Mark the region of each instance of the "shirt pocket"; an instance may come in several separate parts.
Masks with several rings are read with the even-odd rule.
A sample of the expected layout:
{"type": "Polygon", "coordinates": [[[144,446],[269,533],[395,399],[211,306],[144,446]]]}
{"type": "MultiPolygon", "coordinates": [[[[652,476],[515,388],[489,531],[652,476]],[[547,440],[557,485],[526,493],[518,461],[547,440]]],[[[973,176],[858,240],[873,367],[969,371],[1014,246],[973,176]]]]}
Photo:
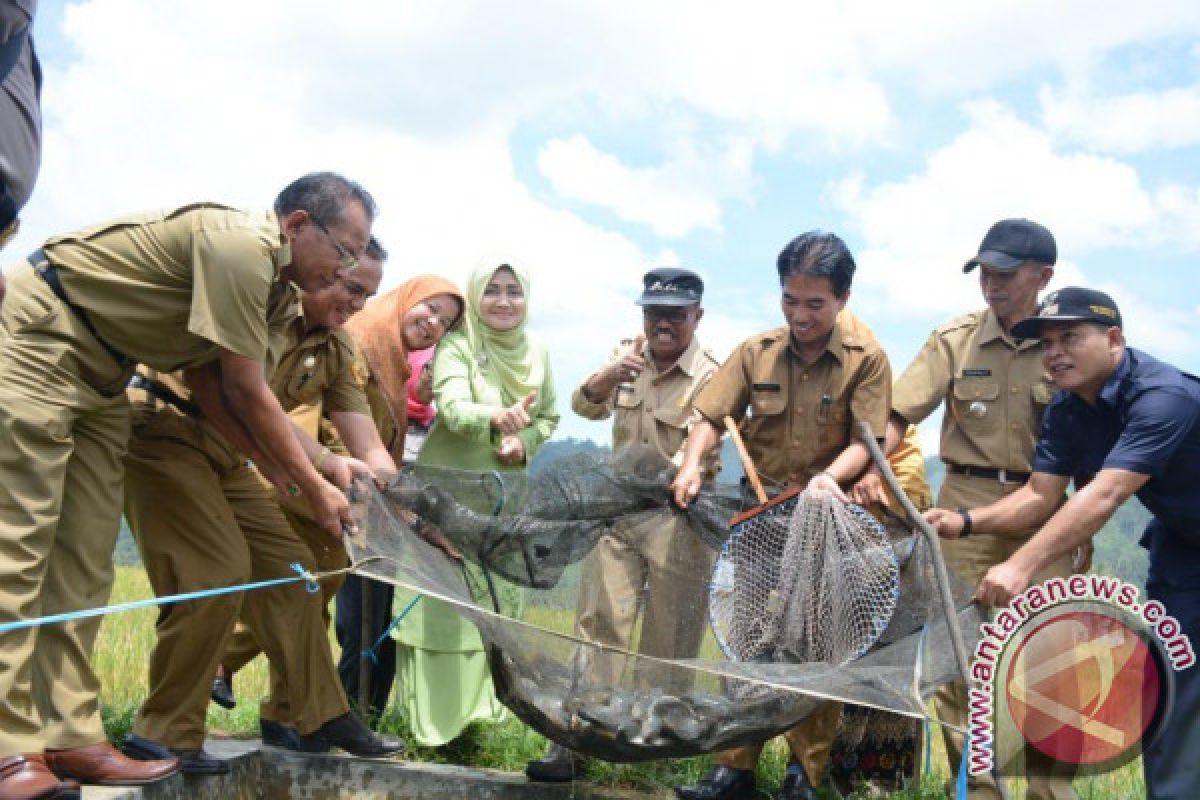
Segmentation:
{"type": "Polygon", "coordinates": [[[787,428],[787,397],[783,391],[753,390],[751,396],[751,404],[744,426],[744,438],[763,443],[782,444],[787,428]]]}
{"type": "Polygon", "coordinates": [[[614,404],[615,408],[625,411],[631,411],[641,407],[643,400],[642,393],[636,384],[618,384],[614,390],[614,404]]]}
{"type": "Polygon", "coordinates": [[[679,449],[687,435],[687,428],[690,417],[688,409],[670,406],[654,409],[651,413],[656,422],[658,438],[663,450],[668,457],[672,457],[679,449]]]}
{"type": "Polygon", "coordinates": [[[1034,415],[1033,422],[1033,430],[1035,434],[1040,428],[1042,417],[1055,392],[1056,388],[1049,379],[1044,379],[1031,386],[1031,397],[1034,415]]]}
{"type": "Polygon", "coordinates": [[[823,453],[831,452],[835,455],[847,446],[853,438],[849,430],[850,411],[846,402],[836,403],[832,402],[826,403],[822,402],[818,404],[815,416],[819,444],[823,453]]]}
{"type": "Polygon", "coordinates": [[[323,388],[323,377],[320,373],[321,365],[317,364],[310,367],[302,364],[300,370],[289,378],[285,386],[286,397],[290,407],[313,404],[318,400],[323,388]]]}
{"type": "Polygon", "coordinates": [[[952,412],[956,421],[965,432],[982,433],[993,431],[1001,424],[1001,410],[998,402],[1000,395],[1000,387],[998,383],[990,380],[973,379],[955,381],[953,388],[952,412]]]}

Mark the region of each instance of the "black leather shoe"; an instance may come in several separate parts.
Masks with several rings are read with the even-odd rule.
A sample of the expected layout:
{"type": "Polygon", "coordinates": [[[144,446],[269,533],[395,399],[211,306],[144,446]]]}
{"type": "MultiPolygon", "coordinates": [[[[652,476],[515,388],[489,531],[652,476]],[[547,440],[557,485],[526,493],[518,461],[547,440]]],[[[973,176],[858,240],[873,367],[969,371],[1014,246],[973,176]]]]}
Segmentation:
{"type": "Polygon", "coordinates": [[[236,707],[237,702],[232,685],[232,676],[227,676],[222,672],[214,678],[210,696],[213,702],[226,709],[231,710],[236,707]]]}
{"type": "Polygon", "coordinates": [[[186,774],[203,775],[213,775],[228,774],[232,768],[227,761],[214,757],[202,748],[192,749],[183,749],[169,748],[157,742],[130,733],[126,738],[121,749],[127,757],[141,761],[155,761],[179,758],[180,771],[186,774]]]}
{"type": "Polygon", "coordinates": [[[544,756],[540,759],[528,762],[525,772],[530,780],[542,782],[569,782],[582,775],[585,765],[584,757],[556,743],[551,743],[544,756]]]}
{"type": "Polygon", "coordinates": [[[755,771],[716,766],[696,784],[675,788],[675,795],[683,800],[754,800],[756,793],[755,771]]]}
{"type": "Polygon", "coordinates": [[[817,800],[818,796],[802,766],[796,763],[789,764],[785,780],[780,791],[775,800],[817,800]]]}
{"type": "MultiPolygon", "coordinates": [[[[294,727],[278,722],[260,718],[260,730],[262,743],[267,746],[277,747],[297,751],[301,750],[301,737],[294,727]]],[[[311,750],[306,752],[315,752],[311,750]]]]}
{"type": "Polygon", "coordinates": [[[350,711],[340,716],[328,721],[311,734],[300,736],[300,750],[304,752],[325,752],[330,746],[335,746],[350,754],[361,757],[384,757],[403,752],[406,747],[405,742],[398,738],[383,736],[371,730],[361,719],[350,711]]]}

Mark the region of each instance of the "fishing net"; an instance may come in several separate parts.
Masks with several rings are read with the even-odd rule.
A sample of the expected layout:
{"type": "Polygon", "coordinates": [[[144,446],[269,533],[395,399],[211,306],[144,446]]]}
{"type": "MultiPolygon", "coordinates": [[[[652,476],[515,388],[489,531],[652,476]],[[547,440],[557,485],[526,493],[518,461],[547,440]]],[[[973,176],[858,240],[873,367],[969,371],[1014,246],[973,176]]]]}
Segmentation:
{"type": "MultiPolygon", "coordinates": [[[[711,566],[730,535],[729,518],[750,506],[737,485],[709,485],[685,512],[673,506],[668,487],[675,468],[655,453],[630,448],[618,456],[584,455],[556,461],[533,476],[420,467],[399,474],[384,491],[368,490],[355,499],[360,531],[346,541],[357,572],[442,600],[480,629],[498,698],[522,721],[564,746],[611,761],[633,761],[694,755],[760,740],[785,731],[831,698],[921,718],[934,688],[958,677],[927,545],[904,530],[888,527],[880,562],[895,561],[892,613],[869,612],[868,634],[849,652],[833,648],[821,659],[795,662],[803,636],[768,660],[733,660],[725,655],[707,624],[711,566]],[[410,509],[442,530],[465,556],[459,564],[418,536],[400,519],[399,509],[410,509]],[[580,620],[594,617],[599,606],[613,619],[612,629],[589,639],[580,620]],[[521,602],[501,602],[516,593],[521,602]]],[[[958,629],[973,647],[981,618],[966,586],[953,587],[958,629]]],[[[793,592],[792,613],[806,615],[842,613],[816,610],[813,601],[793,592]]],[[[783,639],[796,636],[783,624],[783,639]]]]}
{"type": "Polygon", "coordinates": [[[722,548],[711,583],[709,612],[715,637],[725,655],[734,661],[825,662],[841,665],[864,654],[877,641],[894,614],[899,594],[899,570],[896,556],[882,524],[857,505],[841,503],[828,492],[791,492],[758,511],[735,519],[732,535],[722,548]]]}

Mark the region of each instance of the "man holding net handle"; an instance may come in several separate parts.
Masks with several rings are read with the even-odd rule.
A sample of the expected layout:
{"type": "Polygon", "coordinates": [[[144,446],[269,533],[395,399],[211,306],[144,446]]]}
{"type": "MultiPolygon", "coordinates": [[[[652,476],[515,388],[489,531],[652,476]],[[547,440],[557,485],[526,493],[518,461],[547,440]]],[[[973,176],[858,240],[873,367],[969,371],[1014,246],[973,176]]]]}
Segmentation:
{"type": "MultiPolygon", "coordinates": [[[[958,509],[985,505],[1015,492],[1029,477],[1040,420],[1055,389],[1042,365],[1042,349],[1038,340],[1015,337],[1013,327],[1036,311],[1038,294],[1052,278],[1057,255],[1055,239],[1046,227],[1025,218],[996,221],[984,237],[977,254],[962,267],[966,274],[978,267],[980,286],[988,308],[959,316],[934,330],[917,356],[895,382],[885,450],[895,449],[908,425],[920,423],[946,400],[939,453],[947,468],[937,503],[940,508],[958,509]]],[[[948,568],[968,585],[976,586],[989,568],[1008,559],[1037,529],[1029,527],[1008,537],[986,533],[942,542],[948,568]]],[[[1026,755],[1029,772],[1029,798],[1074,798],[1069,776],[1052,774],[1050,763],[1031,748],[1026,755]]],[[[960,681],[941,687],[936,696],[937,712],[942,722],[964,728],[967,714],[966,686],[960,681]]],[[[859,502],[883,501],[881,475],[872,467],[850,494],[859,502]]],[[[957,769],[963,750],[963,736],[944,724],[942,731],[952,771],[957,769]]],[[[970,776],[970,797],[1000,797],[990,775],[970,776]]],[[[1071,574],[1071,559],[1066,554],[1045,565],[1037,580],[1071,574]]],[[[1054,507],[1064,500],[1060,491],[1054,507]]]]}
{"type": "MultiPolygon", "coordinates": [[[[869,328],[845,310],[856,265],[845,243],[835,234],[811,230],[790,241],[777,258],[786,326],[755,335],[739,345],[696,399],[695,407],[702,417],[690,432],[681,467],[672,487],[677,502],[684,507],[697,496],[704,479],[703,457],[719,443],[726,415],[744,419],[741,425],[746,448],[765,481],[779,489],[788,484],[826,491],[845,502],[843,489],[861,475],[871,459],[868,450],[855,436],[855,422],[862,420],[882,432],[891,409],[891,372],[888,359],[869,328]]],[[[817,796],[813,787],[827,766],[842,704],[831,701],[786,733],[792,758],[779,800],[809,800],[817,796]]],[[[765,742],[724,751],[716,756],[717,765],[697,784],[676,789],[683,800],[735,800],[756,797],[754,769],[765,742]]]]}

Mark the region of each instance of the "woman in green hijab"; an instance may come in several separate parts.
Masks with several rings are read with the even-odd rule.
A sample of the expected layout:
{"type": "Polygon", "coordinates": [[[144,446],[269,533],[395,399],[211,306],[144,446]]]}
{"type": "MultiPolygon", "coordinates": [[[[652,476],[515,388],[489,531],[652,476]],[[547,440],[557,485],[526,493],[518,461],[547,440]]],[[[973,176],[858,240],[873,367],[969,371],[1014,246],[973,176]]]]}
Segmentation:
{"type": "MultiPolygon", "coordinates": [[[[449,333],[440,343],[433,362],[434,395],[439,413],[418,457],[418,464],[444,466],[478,471],[525,470],[540,447],[550,437],[559,421],[548,354],[526,334],[529,281],[525,272],[510,265],[491,263],[474,271],[466,290],[467,306],[462,330],[449,333]]],[[[414,739],[423,746],[438,746],[456,738],[472,720],[498,719],[504,711],[494,694],[483,646],[476,628],[440,601],[425,596],[396,629],[399,702],[404,706],[414,739]]]]}

